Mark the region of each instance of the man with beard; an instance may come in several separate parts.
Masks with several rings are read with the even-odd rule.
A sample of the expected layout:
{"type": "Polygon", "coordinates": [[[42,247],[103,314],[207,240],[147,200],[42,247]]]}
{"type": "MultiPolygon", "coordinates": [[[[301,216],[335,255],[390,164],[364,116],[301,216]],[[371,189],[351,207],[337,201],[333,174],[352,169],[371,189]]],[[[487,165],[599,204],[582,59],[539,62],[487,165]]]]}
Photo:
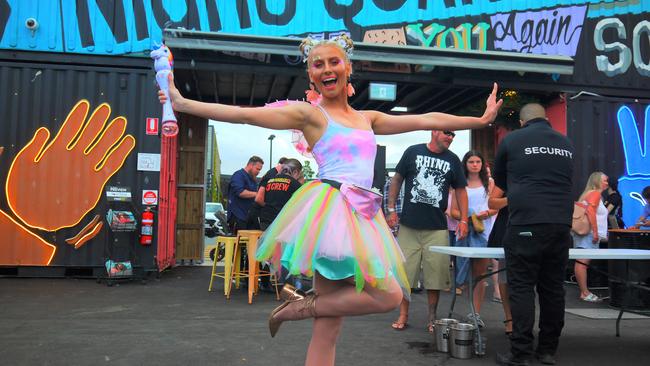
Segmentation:
{"type": "MultiPolygon", "coordinates": [[[[397,238],[406,260],[405,270],[412,289],[416,287],[421,267],[423,272],[423,284],[428,296],[428,322],[426,329],[432,334],[440,290],[450,287],[449,256],[428,251],[430,245],[449,246],[449,237],[445,212],[447,208],[450,185],[454,189],[461,213],[461,218],[457,231],[458,238],[466,237],[468,230],[468,201],[466,189],[466,183],[460,159],[448,149],[456,134],[452,131],[432,131],[430,143],[410,146],[404,153],[396,168],[396,172],[392,179],[388,196],[388,226],[395,227],[399,222],[400,228],[397,238]],[[397,217],[395,204],[402,182],[406,184],[401,218],[397,217]]],[[[391,325],[396,331],[407,328],[409,304],[408,299],[402,299],[399,318],[391,325]]]]}

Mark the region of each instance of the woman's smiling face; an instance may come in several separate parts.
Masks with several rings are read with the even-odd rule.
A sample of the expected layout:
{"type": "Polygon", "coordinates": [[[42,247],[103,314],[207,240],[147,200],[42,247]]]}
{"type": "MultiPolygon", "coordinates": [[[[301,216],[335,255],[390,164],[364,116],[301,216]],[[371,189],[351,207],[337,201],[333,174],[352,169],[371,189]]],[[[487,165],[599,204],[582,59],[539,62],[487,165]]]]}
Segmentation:
{"type": "Polygon", "coordinates": [[[310,81],[314,83],[317,90],[325,97],[333,97],[345,92],[347,85],[347,80],[351,72],[351,64],[347,61],[343,50],[339,46],[328,44],[324,44],[316,47],[310,52],[308,66],[308,73],[310,81]]]}

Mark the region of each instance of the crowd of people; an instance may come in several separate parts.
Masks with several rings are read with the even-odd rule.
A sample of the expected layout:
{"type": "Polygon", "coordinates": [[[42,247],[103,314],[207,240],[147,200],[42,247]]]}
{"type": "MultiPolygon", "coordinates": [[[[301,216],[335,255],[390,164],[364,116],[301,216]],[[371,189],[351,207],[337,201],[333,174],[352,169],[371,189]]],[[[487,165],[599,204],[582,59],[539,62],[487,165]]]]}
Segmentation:
{"type": "MultiPolygon", "coordinates": [[[[485,157],[478,151],[469,151],[462,160],[448,149],[458,130],[484,127],[493,122],[503,101],[497,100],[496,82],[488,98],[482,117],[463,117],[433,112],[417,115],[391,115],[376,111],[355,111],[347,101],[355,92],[350,82],[353,42],[343,34],[330,40],[305,39],[300,46],[310,83],[309,102],[297,102],[275,107],[245,108],[185,99],[176,88],[170,75],[169,90],[158,93],[162,103],[170,99],[175,111],[219,121],[248,124],[274,129],[301,130],[319,167],[318,179],[303,184],[300,161],[284,158],[264,176],[258,190],[255,179],[263,167],[263,160],[255,156],[233,176],[229,189],[228,222],[233,230],[258,227],[264,231],[257,253],[249,253],[261,262],[267,261],[286,276],[299,275],[313,277],[313,291],[305,293],[286,283],[282,290],[283,303],[271,312],[268,329],[274,337],[284,322],[313,318],[312,336],[306,353],[306,365],[334,365],[336,345],[344,317],[392,311],[399,307],[399,316],[391,325],[396,331],[407,328],[412,288],[423,286],[427,295],[427,331],[432,332],[441,290],[451,288],[450,257],[427,250],[430,245],[480,247],[493,246],[504,247],[506,260],[491,267],[505,266],[508,270],[497,278],[499,291],[493,296],[503,301],[505,333],[510,337],[510,352],[497,354],[497,364],[526,365],[535,354],[545,364],[553,364],[564,320],[564,275],[570,246],[591,247],[601,241],[608,221],[617,222],[621,201],[602,173],[593,176],[580,199],[587,201],[593,222],[591,235],[571,238],[572,207],[573,147],[566,137],[552,129],[540,104],[528,104],[519,111],[522,128],[507,135],[498,148],[491,178],[485,157]],[[431,130],[431,141],[407,148],[385,190],[385,199],[371,189],[376,148],[375,134],[395,134],[418,130],[431,130]],[[540,312],[538,342],[534,349],[535,289],[539,298],[540,312]]],[[[464,285],[469,265],[475,275],[487,273],[491,260],[464,261],[458,257],[455,262],[457,286],[464,285]]],[[[475,311],[466,317],[485,327],[479,315],[486,287],[479,283],[475,290],[475,311]]],[[[581,287],[581,299],[595,302],[597,297],[581,287]]],[[[576,263],[576,276],[582,284],[584,269],[576,263]]],[[[638,223],[648,225],[647,211],[638,223]]]]}

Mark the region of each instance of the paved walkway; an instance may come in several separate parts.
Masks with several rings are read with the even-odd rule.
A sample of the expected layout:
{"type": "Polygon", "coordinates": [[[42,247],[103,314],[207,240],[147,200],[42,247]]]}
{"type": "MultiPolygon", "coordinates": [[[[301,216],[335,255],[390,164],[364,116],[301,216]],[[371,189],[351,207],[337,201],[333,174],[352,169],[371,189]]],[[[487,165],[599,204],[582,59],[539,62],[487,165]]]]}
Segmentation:
{"type": "MultiPolygon", "coordinates": [[[[85,279],[38,279],[0,278],[0,365],[302,365],[310,333],[310,321],[284,323],[275,339],[270,338],[267,327],[268,313],[278,304],[272,295],[264,293],[256,297],[252,305],[247,305],[247,295],[242,291],[234,292],[230,301],[222,295],[222,282],[213,293],[207,292],[210,270],[207,266],[177,267],[145,285],[136,282],[128,282],[111,287],[85,279]]],[[[487,355],[483,358],[457,360],[432,350],[430,336],[424,331],[426,295],[414,293],[409,328],[401,332],[391,330],[390,324],[398,312],[346,319],[338,348],[338,365],[372,366],[389,365],[494,365],[495,352],[507,349],[502,323],[503,317],[500,304],[487,301],[481,314],[487,325],[487,355]]],[[[615,337],[615,319],[595,320],[567,313],[558,359],[560,365],[647,365],[650,357],[650,318],[623,320],[622,337],[615,337]]],[[[578,302],[576,285],[567,285],[568,309],[608,309],[606,305],[583,304],[578,302]]],[[[467,300],[463,297],[457,305],[458,314],[468,313],[467,300]]],[[[444,293],[439,313],[447,312],[450,294],[444,293]]]]}

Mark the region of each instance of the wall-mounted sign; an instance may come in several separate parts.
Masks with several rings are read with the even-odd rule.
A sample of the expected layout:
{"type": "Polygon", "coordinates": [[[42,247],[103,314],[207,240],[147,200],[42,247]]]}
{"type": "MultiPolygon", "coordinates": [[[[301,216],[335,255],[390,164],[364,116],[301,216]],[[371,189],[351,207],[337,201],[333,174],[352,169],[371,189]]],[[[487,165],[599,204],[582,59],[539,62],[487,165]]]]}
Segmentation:
{"type": "Polygon", "coordinates": [[[145,205],[157,205],[158,203],[158,190],[143,190],[142,193],[142,204],[145,205]]]}
{"type": "Polygon", "coordinates": [[[396,100],[396,84],[392,83],[372,83],[371,81],[369,89],[370,90],[369,95],[369,99],[373,100],[392,101],[396,100]]]}
{"type": "Polygon", "coordinates": [[[146,134],[149,135],[158,135],[159,131],[159,119],[157,118],[146,118],[146,134]]]}
{"type": "Polygon", "coordinates": [[[107,201],[112,202],[118,201],[125,202],[130,202],[132,197],[130,187],[112,186],[106,186],[106,193],[107,201]]]}
{"type": "Polygon", "coordinates": [[[138,153],[137,170],[140,171],[160,171],[160,154],[146,153],[138,153]]]}

